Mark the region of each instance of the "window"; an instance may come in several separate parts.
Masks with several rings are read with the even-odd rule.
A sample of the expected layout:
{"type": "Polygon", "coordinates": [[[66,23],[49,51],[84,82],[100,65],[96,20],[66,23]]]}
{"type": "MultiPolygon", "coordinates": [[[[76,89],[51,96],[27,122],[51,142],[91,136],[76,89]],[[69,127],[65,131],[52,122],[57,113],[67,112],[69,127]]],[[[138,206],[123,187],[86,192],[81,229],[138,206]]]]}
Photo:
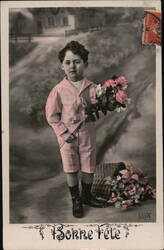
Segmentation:
{"type": "Polygon", "coordinates": [[[68,17],[64,16],[66,17],[63,17],[63,24],[64,26],[68,26],[68,17]]]}
{"type": "Polygon", "coordinates": [[[55,17],[52,16],[48,17],[48,25],[49,27],[53,27],[54,25],[54,18],[55,17]]]}

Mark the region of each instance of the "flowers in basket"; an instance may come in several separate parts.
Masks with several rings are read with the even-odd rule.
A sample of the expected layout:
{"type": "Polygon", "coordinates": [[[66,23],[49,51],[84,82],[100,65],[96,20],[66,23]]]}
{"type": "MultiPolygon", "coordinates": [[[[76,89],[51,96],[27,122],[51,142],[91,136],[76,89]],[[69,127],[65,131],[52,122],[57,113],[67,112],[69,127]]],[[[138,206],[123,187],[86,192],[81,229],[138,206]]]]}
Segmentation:
{"type": "Polygon", "coordinates": [[[118,170],[120,169],[117,170],[112,178],[109,176],[105,178],[106,184],[110,184],[111,187],[110,196],[107,202],[112,205],[113,205],[117,208],[119,208],[122,210],[126,210],[130,207],[134,205],[140,204],[140,202],[149,198],[153,198],[156,199],[156,191],[148,182],[148,178],[141,169],[137,168],[136,168],[131,164],[127,164],[124,169],[118,170]]]}
{"type": "Polygon", "coordinates": [[[128,87],[127,79],[123,76],[117,77],[118,76],[113,76],[111,80],[108,80],[101,84],[97,85],[96,91],[96,95],[97,103],[90,106],[86,108],[86,114],[87,114],[91,115],[95,113],[97,118],[99,118],[99,111],[101,111],[105,116],[107,113],[107,111],[113,111],[115,110],[119,112],[122,111],[126,110],[127,104],[130,103],[130,98],[128,98],[126,91],[128,87]]]}

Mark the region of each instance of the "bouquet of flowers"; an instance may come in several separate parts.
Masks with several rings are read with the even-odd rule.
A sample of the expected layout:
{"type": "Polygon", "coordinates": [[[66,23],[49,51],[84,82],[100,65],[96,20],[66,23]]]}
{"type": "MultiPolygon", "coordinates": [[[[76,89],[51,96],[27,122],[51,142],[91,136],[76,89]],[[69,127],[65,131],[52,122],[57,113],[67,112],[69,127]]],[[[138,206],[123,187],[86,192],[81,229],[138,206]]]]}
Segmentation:
{"type": "Polygon", "coordinates": [[[99,118],[99,111],[102,111],[103,114],[106,115],[108,110],[109,111],[113,111],[115,110],[119,112],[125,110],[127,105],[130,101],[128,97],[126,92],[128,85],[126,78],[124,76],[116,77],[118,76],[113,76],[111,80],[108,80],[101,84],[97,85],[96,91],[96,95],[97,103],[90,106],[86,108],[86,113],[87,115],[91,115],[95,113],[97,118],[99,118]]]}
{"type": "Polygon", "coordinates": [[[148,182],[148,178],[141,169],[137,168],[136,168],[131,164],[124,165],[125,167],[123,170],[122,168],[116,172],[112,178],[109,176],[105,178],[105,180],[106,184],[110,184],[111,188],[110,196],[108,201],[107,202],[112,205],[113,205],[117,208],[119,208],[122,210],[127,210],[130,206],[140,204],[140,202],[149,198],[156,198],[156,191],[148,182]]]}

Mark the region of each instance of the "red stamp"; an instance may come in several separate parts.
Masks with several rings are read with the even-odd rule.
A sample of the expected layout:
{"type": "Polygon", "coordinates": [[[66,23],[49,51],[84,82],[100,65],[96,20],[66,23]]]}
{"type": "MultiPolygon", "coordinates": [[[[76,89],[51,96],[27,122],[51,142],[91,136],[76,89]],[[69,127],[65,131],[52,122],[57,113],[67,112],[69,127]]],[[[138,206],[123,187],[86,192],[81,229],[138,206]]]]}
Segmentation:
{"type": "Polygon", "coordinates": [[[149,45],[154,44],[161,45],[161,14],[160,12],[150,11],[145,11],[144,18],[143,32],[142,43],[145,45],[149,45]]]}

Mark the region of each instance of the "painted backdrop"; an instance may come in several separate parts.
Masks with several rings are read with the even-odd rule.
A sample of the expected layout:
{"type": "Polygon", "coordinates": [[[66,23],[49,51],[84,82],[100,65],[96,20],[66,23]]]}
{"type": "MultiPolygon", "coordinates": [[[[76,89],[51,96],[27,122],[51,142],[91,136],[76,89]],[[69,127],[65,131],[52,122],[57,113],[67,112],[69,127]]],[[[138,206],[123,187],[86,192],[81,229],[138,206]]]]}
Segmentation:
{"type": "MultiPolygon", "coordinates": [[[[85,45],[90,50],[87,77],[97,83],[110,79],[114,75],[126,77],[129,83],[128,94],[131,99],[131,103],[128,107],[127,111],[122,113],[112,112],[100,119],[97,123],[97,164],[104,162],[123,162],[131,163],[147,172],[151,181],[155,183],[156,160],[155,143],[155,84],[155,46],[142,46],[142,27],[144,8],[90,8],[90,14],[91,23],[86,27],[75,27],[67,34],[62,31],[68,29],[68,23],[58,25],[53,23],[51,18],[49,22],[51,33],[47,31],[46,35],[41,28],[38,35],[36,32],[31,33],[31,41],[10,38],[10,154],[10,217],[11,223],[23,223],[48,222],[52,220],[45,213],[50,208],[50,204],[53,199],[52,191],[58,190],[65,185],[60,156],[54,133],[45,120],[44,108],[47,97],[50,91],[63,77],[57,56],[60,49],[70,40],[77,40],[85,45]],[[47,207],[37,201],[42,197],[51,197],[47,201],[47,207]],[[55,25],[56,34],[53,25],[55,25]]],[[[55,16],[62,14],[65,18],[71,15],[74,21],[78,23],[77,17],[77,8],[72,8],[71,10],[59,8],[52,11],[43,8],[41,15],[38,9],[23,9],[11,10],[10,17],[10,28],[14,18],[19,23],[23,15],[24,23],[24,32],[29,24],[34,24],[40,20],[40,26],[45,24],[45,19],[48,14],[55,20],[55,16]]],[[[88,15],[88,8],[78,8],[83,14],[83,18],[88,15]]],[[[120,220],[125,217],[120,214],[120,220]]],[[[60,215],[56,212],[56,217],[60,215]]]]}

